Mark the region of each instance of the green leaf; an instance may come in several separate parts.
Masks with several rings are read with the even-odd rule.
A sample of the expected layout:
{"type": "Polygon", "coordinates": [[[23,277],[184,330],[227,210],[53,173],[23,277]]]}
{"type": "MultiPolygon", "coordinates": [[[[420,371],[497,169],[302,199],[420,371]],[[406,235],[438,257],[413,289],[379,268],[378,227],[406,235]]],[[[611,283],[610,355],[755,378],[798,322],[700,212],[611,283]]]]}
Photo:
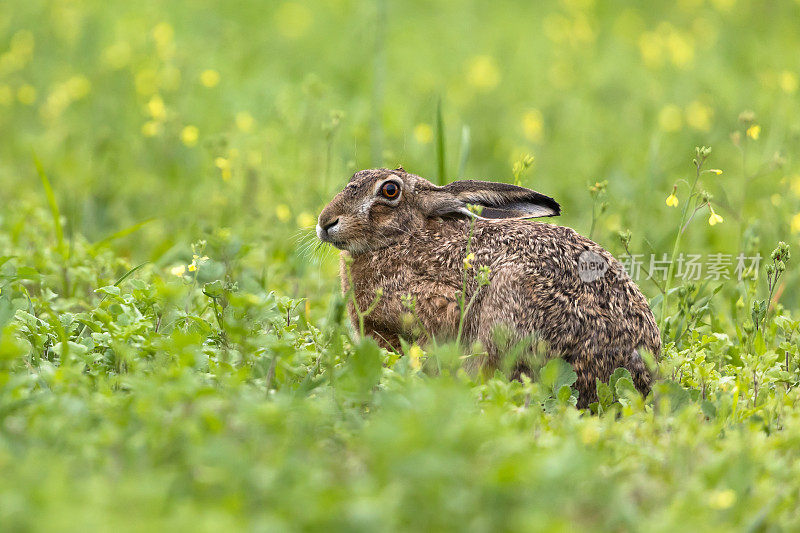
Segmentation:
{"type": "Polygon", "coordinates": [[[604,411],[613,403],[614,399],[614,395],[611,387],[607,384],[597,379],[596,384],[598,398],[598,402],[600,406],[604,411]]]}
{"type": "Polygon", "coordinates": [[[369,397],[372,390],[379,382],[382,372],[382,357],[380,348],[372,338],[366,336],[355,346],[353,352],[340,372],[337,382],[339,390],[354,401],[366,401],[369,397]]]}
{"type": "Polygon", "coordinates": [[[41,182],[44,189],[56,233],[57,249],[64,260],[68,259],[69,255],[68,247],[65,245],[64,236],[59,207],[53,190],[49,180],[43,167],[37,156],[33,154],[34,163],[41,182]]]}
{"type": "Polygon", "coordinates": [[[563,386],[571,386],[577,379],[577,375],[572,366],[561,358],[556,358],[551,360],[540,370],[540,380],[543,386],[549,389],[554,396],[558,393],[563,386]]]}

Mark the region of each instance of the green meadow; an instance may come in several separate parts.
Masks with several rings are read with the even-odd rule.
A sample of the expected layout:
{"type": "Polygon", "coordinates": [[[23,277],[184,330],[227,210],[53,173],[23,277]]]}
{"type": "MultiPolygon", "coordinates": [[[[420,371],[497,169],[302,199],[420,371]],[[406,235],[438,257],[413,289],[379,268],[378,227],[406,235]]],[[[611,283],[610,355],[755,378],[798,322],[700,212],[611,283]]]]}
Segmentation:
{"type": "Polygon", "coordinates": [[[229,1],[7,0],[0,7],[0,531],[729,531],[800,530],[800,306],[800,2],[738,0],[477,2],[398,0],[229,1]],[[631,268],[662,329],[664,354],[651,364],[658,379],[650,396],[641,398],[624,371],[598,387],[599,401],[588,410],[575,409],[574,371],[555,359],[518,383],[499,373],[468,374],[461,368],[465,350],[453,344],[404,347],[403,353],[386,352],[351,328],[338,282],[338,251],[316,240],[317,214],[357,169],[400,166],[440,184],[466,177],[521,184],[558,199],[564,213],[554,221],[591,237],[631,268]]]}

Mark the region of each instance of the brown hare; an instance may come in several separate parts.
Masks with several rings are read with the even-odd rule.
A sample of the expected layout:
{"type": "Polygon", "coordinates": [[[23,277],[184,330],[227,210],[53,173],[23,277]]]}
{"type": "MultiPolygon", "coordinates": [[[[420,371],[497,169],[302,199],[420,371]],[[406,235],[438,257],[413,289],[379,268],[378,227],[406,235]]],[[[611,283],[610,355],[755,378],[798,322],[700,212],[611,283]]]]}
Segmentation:
{"type": "MultiPolygon", "coordinates": [[[[438,339],[455,339],[462,324],[461,341],[468,345],[479,340],[487,354],[483,363],[498,368],[504,348],[497,330],[511,332],[512,340],[535,339],[541,341],[547,356],[562,357],[572,364],[577,374],[578,406],[585,407],[596,400],[596,378],[605,382],[617,367],[629,369],[638,390],[645,395],[650,391],[651,376],[639,353],[643,349],[658,357],[661,347],[659,331],[646,299],[618,262],[603,248],[569,228],[524,219],[560,215],[560,205],[551,198],[529,189],[502,183],[462,180],[441,187],[400,168],[358,171],[320,214],[316,230],[318,238],[342,250],[341,275],[343,291],[349,292],[351,279],[358,308],[364,310],[374,303],[374,308],[364,319],[365,332],[388,349],[400,350],[399,338],[413,338],[415,329],[438,339]],[[473,301],[462,321],[459,296],[466,278],[465,302],[473,301]],[[488,284],[477,281],[480,267],[488,267],[488,284]],[[409,301],[414,302],[414,320],[409,320],[409,301]]],[[[350,314],[355,326],[359,326],[356,311],[351,301],[350,314]]],[[[518,366],[515,373],[527,370],[518,366]]]]}

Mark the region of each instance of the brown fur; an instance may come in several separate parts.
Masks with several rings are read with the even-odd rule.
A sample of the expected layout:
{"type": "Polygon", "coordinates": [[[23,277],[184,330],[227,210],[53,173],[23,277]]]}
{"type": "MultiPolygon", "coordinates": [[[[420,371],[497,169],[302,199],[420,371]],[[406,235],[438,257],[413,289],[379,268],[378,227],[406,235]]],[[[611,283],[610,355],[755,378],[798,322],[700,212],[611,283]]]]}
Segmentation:
{"type": "MultiPolygon", "coordinates": [[[[414,337],[414,324],[400,298],[408,294],[416,301],[415,314],[423,332],[438,339],[455,339],[460,319],[458,296],[461,289],[471,221],[464,213],[465,202],[483,204],[495,219],[474,219],[469,251],[475,256],[467,273],[467,301],[478,291],[475,303],[465,318],[463,339],[466,345],[478,340],[489,354],[483,363],[497,368],[505,348],[497,342],[498,325],[511,331],[515,339],[532,338],[542,341],[549,357],[563,357],[573,365],[578,376],[579,407],[596,401],[596,378],[606,382],[615,368],[624,367],[631,372],[637,389],[644,395],[650,390],[651,377],[638,352],[643,348],[658,357],[661,348],[659,331],[645,298],[621,266],[606,250],[569,228],[515,218],[536,213],[558,214],[558,203],[547,197],[521,187],[485,182],[461,181],[441,188],[401,169],[360,171],[320,214],[319,237],[342,249],[342,290],[350,291],[345,258],[351,256],[350,275],[359,309],[365,309],[374,301],[379,288],[383,294],[365,321],[366,332],[388,349],[399,350],[399,337],[414,337]],[[601,278],[586,282],[578,276],[578,256],[588,250],[603,258],[609,267],[601,278]],[[381,197],[379,188],[388,178],[402,186],[401,198],[391,202],[381,197]],[[479,287],[474,278],[479,266],[490,267],[489,286],[479,287]]],[[[354,307],[350,305],[351,320],[357,324],[354,307]]],[[[526,370],[524,364],[513,370],[515,374],[526,370]]]]}

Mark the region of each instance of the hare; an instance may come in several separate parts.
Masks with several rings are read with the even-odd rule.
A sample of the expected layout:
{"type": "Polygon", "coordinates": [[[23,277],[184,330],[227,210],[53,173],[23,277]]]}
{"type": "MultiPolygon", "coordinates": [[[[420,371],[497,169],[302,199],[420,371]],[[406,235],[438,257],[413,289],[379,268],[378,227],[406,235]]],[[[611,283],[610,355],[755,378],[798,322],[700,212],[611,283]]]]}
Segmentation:
{"type": "MultiPolygon", "coordinates": [[[[463,180],[440,186],[400,168],[358,171],[318,216],[317,238],[341,249],[341,284],[345,294],[352,289],[359,310],[374,307],[364,319],[365,332],[387,349],[399,351],[401,338],[412,339],[416,330],[436,339],[457,339],[461,325],[460,339],[466,346],[478,340],[486,352],[482,364],[498,369],[505,346],[499,339],[498,328],[510,333],[512,340],[539,339],[548,357],[563,357],[577,372],[578,407],[585,407],[596,400],[596,379],[606,382],[617,367],[629,369],[636,387],[645,396],[650,390],[651,376],[639,352],[643,349],[658,357],[661,349],[660,333],[646,299],[618,261],[603,248],[569,228],[525,219],[560,215],[560,206],[554,199],[526,188],[503,183],[463,180]],[[463,316],[459,296],[466,279],[465,302],[473,301],[463,316]],[[409,320],[409,302],[413,302],[413,320],[409,320]]],[[[348,310],[356,329],[360,323],[352,300],[348,310]]],[[[528,368],[517,366],[515,378],[528,368]]]]}

